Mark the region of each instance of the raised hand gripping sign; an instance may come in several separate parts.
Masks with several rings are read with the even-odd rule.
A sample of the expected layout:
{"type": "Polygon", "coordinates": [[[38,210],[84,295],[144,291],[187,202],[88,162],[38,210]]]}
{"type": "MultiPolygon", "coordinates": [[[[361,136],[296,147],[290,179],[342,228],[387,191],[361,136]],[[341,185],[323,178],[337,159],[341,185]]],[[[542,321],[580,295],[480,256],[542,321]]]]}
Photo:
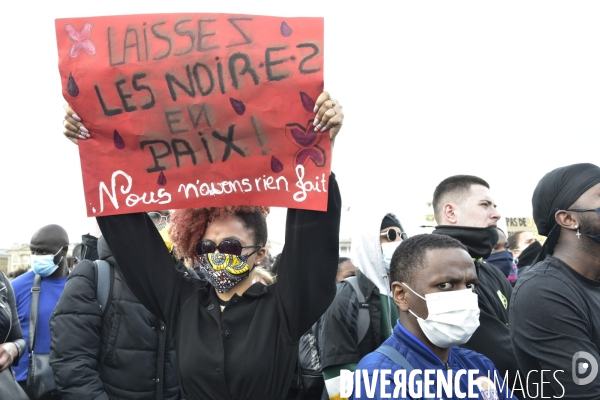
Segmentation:
{"type": "Polygon", "coordinates": [[[313,125],[315,101],[323,89],[323,18],[286,18],[248,15],[211,14],[157,14],[61,19],[55,21],[63,95],[82,119],[92,138],[78,141],[88,217],[163,209],[233,205],[267,205],[320,210],[326,209],[330,156],[329,133],[315,131],[313,125]]]}

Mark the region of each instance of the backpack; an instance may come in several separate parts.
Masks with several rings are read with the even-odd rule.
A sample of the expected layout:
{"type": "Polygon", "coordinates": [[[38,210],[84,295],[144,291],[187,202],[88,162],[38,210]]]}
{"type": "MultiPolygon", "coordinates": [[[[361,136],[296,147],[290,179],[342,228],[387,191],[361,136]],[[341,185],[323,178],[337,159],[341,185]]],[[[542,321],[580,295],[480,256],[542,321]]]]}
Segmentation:
{"type": "MultiPolygon", "coordinates": [[[[322,375],[322,369],[318,349],[317,337],[319,320],[309,331],[302,336],[299,342],[298,367],[300,376],[302,380],[302,385],[306,393],[322,393],[324,386],[324,379],[322,375]]],[[[355,293],[358,300],[359,306],[357,321],[358,341],[360,344],[365,337],[370,327],[370,319],[369,306],[361,290],[360,290],[356,276],[352,276],[343,280],[348,283],[355,293]]]]}
{"type": "Polygon", "coordinates": [[[109,301],[112,297],[112,286],[114,275],[113,269],[107,261],[103,260],[97,260],[93,262],[95,270],[96,297],[102,311],[102,317],[103,317],[109,305],[109,301]]]}

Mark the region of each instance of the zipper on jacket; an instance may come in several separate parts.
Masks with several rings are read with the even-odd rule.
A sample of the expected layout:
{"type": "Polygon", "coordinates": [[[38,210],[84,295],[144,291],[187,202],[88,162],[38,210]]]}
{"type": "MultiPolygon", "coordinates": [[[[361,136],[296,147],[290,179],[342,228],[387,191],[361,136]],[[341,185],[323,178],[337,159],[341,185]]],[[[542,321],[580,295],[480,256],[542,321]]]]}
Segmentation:
{"type": "Polygon", "coordinates": [[[445,367],[447,371],[451,370],[451,368],[448,362],[446,362],[445,364],[444,362],[444,367],[445,367]]]}

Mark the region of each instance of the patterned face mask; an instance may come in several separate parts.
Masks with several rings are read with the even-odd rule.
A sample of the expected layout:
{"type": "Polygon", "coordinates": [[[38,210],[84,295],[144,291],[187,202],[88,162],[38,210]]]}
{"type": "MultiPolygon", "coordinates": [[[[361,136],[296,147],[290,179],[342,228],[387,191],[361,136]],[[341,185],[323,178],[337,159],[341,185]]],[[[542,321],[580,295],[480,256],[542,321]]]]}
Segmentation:
{"type": "Polygon", "coordinates": [[[247,261],[253,253],[238,256],[236,255],[221,253],[210,253],[201,255],[199,259],[199,266],[201,271],[219,293],[224,293],[228,291],[234,286],[249,275],[250,269],[247,261]]]}

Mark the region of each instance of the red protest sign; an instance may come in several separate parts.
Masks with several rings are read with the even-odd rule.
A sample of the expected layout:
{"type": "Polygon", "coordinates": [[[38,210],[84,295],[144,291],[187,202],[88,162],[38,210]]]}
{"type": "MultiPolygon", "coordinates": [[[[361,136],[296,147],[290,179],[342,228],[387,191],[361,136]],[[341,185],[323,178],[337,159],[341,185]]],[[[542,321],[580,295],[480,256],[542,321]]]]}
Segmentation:
{"type": "Polygon", "coordinates": [[[92,138],[78,141],[88,216],[94,216],[163,209],[231,205],[267,205],[322,210],[326,208],[326,193],[330,163],[329,132],[316,132],[312,126],[314,102],[323,89],[323,20],[319,18],[287,18],[245,15],[213,14],[157,14],[61,19],[55,21],[63,94],[91,132],[92,138]]]}

